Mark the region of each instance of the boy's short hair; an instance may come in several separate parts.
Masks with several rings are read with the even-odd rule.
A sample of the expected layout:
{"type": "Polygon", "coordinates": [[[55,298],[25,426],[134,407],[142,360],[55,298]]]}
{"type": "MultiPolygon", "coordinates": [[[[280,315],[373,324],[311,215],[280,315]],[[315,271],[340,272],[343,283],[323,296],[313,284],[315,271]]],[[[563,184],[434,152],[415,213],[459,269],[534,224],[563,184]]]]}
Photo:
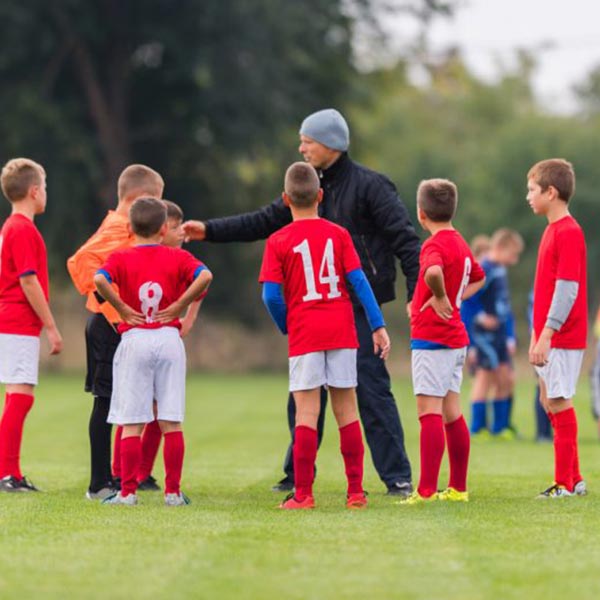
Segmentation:
{"type": "Polygon", "coordinates": [[[143,238],[148,238],[158,233],[160,229],[167,219],[167,209],[163,201],[156,198],[148,197],[136,199],[130,208],[129,215],[132,230],[137,235],[143,238]]]}
{"type": "Polygon", "coordinates": [[[180,206],[173,202],[169,200],[163,199],[163,203],[166,205],[167,213],[167,219],[171,219],[181,221],[183,221],[184,215],[183,211],[180,206]]]}
{"type": "Polygon", "coordinates": [[[161,175],[156,171],[142,164],[133,164],[124,169],[118,179],[118,197],[120,201],[133,194],[139,193],[139,196],[144,196],[161,198],[164,188],[164,181],[161,175]]]}
{"type": "Polygon", "coordinates": [[[485,234],[478,234],[471,239],[470,248],[474,256],[479,256],[483,254],[489,250],[491,243],[490,237],[485,234]]]}
{"type": "Polygon", "coordinates": [[[2,169],[0,177],[0,184],[4,195],[9,202],[15,202],[21,200],[26,197],[30,187],[36,185],[41,185],[46,175],[44,168],[33,160],[25,158],[15,158],[7,162],[2,169]]]}
{"type": "Polygon", "coordinates": [[[513,245],[519,252],[522,252],[524,248],[524,242],[522,236],[516,231],[509,228],[500,228],[494,232],[491,238],[491,246],[495,248],[505,248],[513,245]]]}
{"type": "Polygon", "coordinates": [[[550,185],[557,190],[560,199],[567,203],[572,197],[575,191],[575,175],[573,165],[564,159],[556,158],[541,161],[532,166],[527,175],[527,179],[532,179],[541,187],[542,191],[546,191],[550,185]]]}
{"type": "Polygon", "coordinates": [[[458,193],[456,185],[451,181],[446,179],[436,178],[437,179],[422,180],[418,187],[417,194],[417,202],[419,207],[432,222],[448,222],[452,220],[456,211],[458,199],[458,193]]]}
{"type": "Polygon", "coordinates": [[[289,196],[291,203],[298,208],[307,208],[314,204],[316,200],[320,186],[320,182],[319,177],[315,169],[310,164],[301,162],[294,162],[287,170],[285,175],[284,186],[285,193],[289,196]]]}

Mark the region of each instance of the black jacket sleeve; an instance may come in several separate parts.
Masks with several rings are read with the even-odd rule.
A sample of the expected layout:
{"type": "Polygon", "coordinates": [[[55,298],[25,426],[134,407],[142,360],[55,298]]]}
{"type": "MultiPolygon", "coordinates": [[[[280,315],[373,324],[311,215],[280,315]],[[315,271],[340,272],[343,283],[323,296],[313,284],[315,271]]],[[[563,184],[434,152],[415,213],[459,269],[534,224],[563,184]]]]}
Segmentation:
{"type": "Polygon", "coordinates": [[[396,257],[400,260],[400,265],[406,279],[407,301],[411,301],[414,293],[419,272],[420,241],[409,216],[407,209],[399,197],[393,183],[382,174],[370,183],[372,188],[366,195],[369,203],[369,210],[379,234],[384,238],[396,257]]]}
{"type": "Polygon", "coordinates": [[[205,222],[206,228],[206,241],[217,242],[254,241],[266,238],[277,230],[291,222],[292,218],[289,208],[285,206],[281,197],[270,204],[256,211],[220,218],[212,219],[205,222]]]}

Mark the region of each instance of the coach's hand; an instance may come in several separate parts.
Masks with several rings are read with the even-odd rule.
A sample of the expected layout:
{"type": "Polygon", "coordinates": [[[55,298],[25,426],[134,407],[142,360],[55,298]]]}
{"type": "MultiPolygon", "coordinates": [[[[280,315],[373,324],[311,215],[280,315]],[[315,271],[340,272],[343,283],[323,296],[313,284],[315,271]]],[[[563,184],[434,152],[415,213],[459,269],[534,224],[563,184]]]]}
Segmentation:
{"type": "Polygon", "coordinates": [[[51,327],[46,329],[46,333],[50,346],[50,354],[53,355],[59,354],[63,348],[63,341],[62,337],[60,333],[56,327],[51,327]]]}
{"type": "Polygon", "coordinates": [[[191,221],[184,222],[182,226],[185,238],[185,242],[194,241],[203,241],[206,237],[206,228],[205,224],[201,221],[189,220],[191,221]]]}
{"type": "Polygon", "coordinates": [[[429,307],[431,307],[439,317],[445,320],[449,320],[452,316],[453,312],[453,308],[449,300],[447,295],[439,297],[433,296],[426,302],[425,302],[421,308],[421,313],[429,307]]]}
{"type": "Polygon", "coordinates": [[[379,356],[382,360],[386,360],[388,358],[391,346],[391,343],[387,331],[384,326],[372,332],[372,336],[374,347],[374,353],[379,356]]]}

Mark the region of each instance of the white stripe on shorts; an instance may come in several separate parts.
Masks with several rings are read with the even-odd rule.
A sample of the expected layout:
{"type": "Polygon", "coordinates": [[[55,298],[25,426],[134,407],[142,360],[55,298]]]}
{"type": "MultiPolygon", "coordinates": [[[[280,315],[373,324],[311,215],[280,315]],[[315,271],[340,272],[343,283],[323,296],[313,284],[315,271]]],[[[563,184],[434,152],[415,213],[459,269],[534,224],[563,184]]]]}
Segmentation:
{"type": "Polygon", "coordinates": [[[356,357],[357,349],[338,349],[309,353],[289,358],[289,388],[290,392],[314,389],[324,385],[340,388],[354,388],[357,384],[356,357]]]}
{"type": "Polygon", "coordinates": [[[583,350],[573,350],[558,348],[551,348],[548,357],[548,363],[542,367],[535,367],[536,372],[546,385],[547,395],[547,399],[560,398],[571,399],[575,395],[577,382],[580,373],[584,352],[583,350]]]}
{"type": "Polygon", "coordinates": [[[0,334],[0,382],[4,384],[18,384],[37,385],[38,379],[40,348],[40,340],[39,336],[35,336],[11,334],[0,334]]]}
{"type": "Polygon", "coordinates": [[[414,395],[424,395],[444,398],[449,391],[460,393],[466,354],[466,347],[457,349],[413,350],[411,364],[414,395]]]}

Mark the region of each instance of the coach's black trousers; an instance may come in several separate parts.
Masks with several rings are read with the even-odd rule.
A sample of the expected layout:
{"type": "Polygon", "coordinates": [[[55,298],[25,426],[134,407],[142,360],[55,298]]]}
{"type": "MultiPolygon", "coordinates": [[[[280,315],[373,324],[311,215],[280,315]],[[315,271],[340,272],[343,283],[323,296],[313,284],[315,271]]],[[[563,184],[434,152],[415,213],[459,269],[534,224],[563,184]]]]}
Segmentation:
{"type": "MultiPolygon", "coordinates": [[[[364,310],[356,306],[354,311],[357,331],[360,346],[357,355],[357,373],[358,379],[357,394],[359,411],[373,463],[382,481],[389,487],[398,482],[410,482],[412,478],[411,467],[405,448],[404,434],[395,400],[391,391],[390,377],[384,362],[373,353],[372,334],[364,310]]],[[[292,438],[292,442],[288,449],[284,465],[284,471],[289,478],[293,479],[293,439],[295,416],[295,405],[291,393],[288,402],[288,422],[292,438]]],[[[321,412],[318,423],[319,444],[322,438],[326,401],[321,395],[321,412]]]]}

